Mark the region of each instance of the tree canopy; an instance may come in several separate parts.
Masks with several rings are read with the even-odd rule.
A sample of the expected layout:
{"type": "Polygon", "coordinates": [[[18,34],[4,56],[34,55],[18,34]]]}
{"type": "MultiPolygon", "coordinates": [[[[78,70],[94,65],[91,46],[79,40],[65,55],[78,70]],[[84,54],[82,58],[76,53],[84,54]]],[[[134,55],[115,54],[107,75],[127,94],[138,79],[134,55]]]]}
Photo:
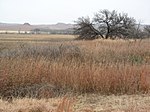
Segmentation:
{"type": "Polygon", "coordinates": [[[84,17],[78,18],[77,22],[76,20],[75,32],[74,33],[79,36],[78,37],[77,39],[85,39],[90,40],[100,38],[108,39],[109,38],[113,39],[116,38],[134,38],[137,33],[136,32],[140,29],[137,26],[136,21],[133,17],[129,17],[128,14],[124,13],[118,13],[115,10],[111,11],[104,9],[106,10],[101,10],[97,13],[95,14],[93,19],[91,21],[89,17],[84,17]]]}

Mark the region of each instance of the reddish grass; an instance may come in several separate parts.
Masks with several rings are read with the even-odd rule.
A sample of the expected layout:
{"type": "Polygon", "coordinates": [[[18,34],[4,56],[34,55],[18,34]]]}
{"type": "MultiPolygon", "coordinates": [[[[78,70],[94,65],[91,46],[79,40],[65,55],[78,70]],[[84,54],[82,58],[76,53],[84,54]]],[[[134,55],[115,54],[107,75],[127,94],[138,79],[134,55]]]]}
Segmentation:
{"type": "MultiPolygon", "coordinates": [[[[13,55],[8,57],[0,57],[0,96],[33,96],[35,95],[29,95],[35,91],[35,94],[43,94],[39,90],[46,85],[49,92],[44,94],[52,94],[46,96],[54,97],[56,93],[63,93],[70,92],[85,93],[90,92],[90,93],[113,94],[130,94],[145,93],[149,93],[150,87],[150,59],[149,44],[146,40],[141,43],[136,42],[134,43],[126,42],[118,40],[119,41],[102,41],[82,42],[82,41],[71,43],[64,43],[59,46],[57,44],[58,49],[53,55],[49,55],[42,51],[37,53],[38,48],[29,56],[28,52],[33,49],[27,49],[27,46],[19,47],[17,52],[24,54],[13,57],[13,55]],[[52,85],[48,87],[47,85],[52,85]],[[57,55],[55,53],[59,53],[57,55]]],[[[6,52],[5,50],[1,50],[2,53],[6,52]]],[[[48,47],[52,47],[49,44],[48,47]]]]}

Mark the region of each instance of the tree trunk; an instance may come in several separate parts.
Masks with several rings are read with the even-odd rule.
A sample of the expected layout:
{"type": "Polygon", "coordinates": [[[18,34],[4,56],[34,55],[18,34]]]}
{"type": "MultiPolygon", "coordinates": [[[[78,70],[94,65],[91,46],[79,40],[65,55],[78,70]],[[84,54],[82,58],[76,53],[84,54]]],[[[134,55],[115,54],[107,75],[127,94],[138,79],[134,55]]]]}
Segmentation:
{"type": "Polygon", "coordinates": [[[108,39],[110,31],[110,27],[108,22],[106,22],[107,28],[107,32],[105,38],[108,39]]]}

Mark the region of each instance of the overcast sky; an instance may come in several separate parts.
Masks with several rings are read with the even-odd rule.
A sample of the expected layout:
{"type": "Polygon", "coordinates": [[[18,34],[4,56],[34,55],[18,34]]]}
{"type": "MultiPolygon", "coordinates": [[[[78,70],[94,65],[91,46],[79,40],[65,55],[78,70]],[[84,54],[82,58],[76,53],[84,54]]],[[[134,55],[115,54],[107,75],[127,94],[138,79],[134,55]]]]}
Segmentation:
{"type": "Polygon", "coordinates": [[[133,17],[144,24],[150,24],[150,0],[0,0],[0,22],[11,23],[21,23],[28,22],[31,24],[54,24],[59,22],[70,23],[71,23],[79,17],[84,16],[88,16],[93,17],[94,13],[95,13],[102,9],[116,10],[119,12],[123,12],[128,13],[128,15],[133,17]]]}

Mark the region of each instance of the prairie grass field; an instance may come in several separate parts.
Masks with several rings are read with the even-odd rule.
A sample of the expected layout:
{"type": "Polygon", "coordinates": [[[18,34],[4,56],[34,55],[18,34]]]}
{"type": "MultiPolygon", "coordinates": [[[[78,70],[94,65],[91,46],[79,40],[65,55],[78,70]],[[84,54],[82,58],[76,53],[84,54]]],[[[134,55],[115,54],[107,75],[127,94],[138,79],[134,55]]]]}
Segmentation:
{"type": "Polygon", "coordinates": [[[52,35],[40,34],[36,35],[32,34],[0,34],[1,35],[0,37],[0,41],[3,42],[54,42],[65,41],[69,41],[73,39],[75,37],[71,35],[52,35]]]}
{"type": "Polygon", "coordinates": [[[41,35],[9,34],[0,34],[0,98],[1,96],[0,105],[0,112],[48,112],[57,111],[62,112],[80,111],[92,112],[96,111],[103,112],[147,112],[150,108],[150,39],[136,40],[123,40],[119,39],[113,40],[106,40],[100,39],[89,41],[80,41],[74,40],[75,37],[71,35],[41,35]],[[73,98],[77,99],[75,101],[69,100],[73,98]],[[67,108],[66,111],[62,109],[67,108]],[[70,98],[66,98],[67,95],[70,98]],[[71,104],[75,104],[72,107],[71,104]]]}

